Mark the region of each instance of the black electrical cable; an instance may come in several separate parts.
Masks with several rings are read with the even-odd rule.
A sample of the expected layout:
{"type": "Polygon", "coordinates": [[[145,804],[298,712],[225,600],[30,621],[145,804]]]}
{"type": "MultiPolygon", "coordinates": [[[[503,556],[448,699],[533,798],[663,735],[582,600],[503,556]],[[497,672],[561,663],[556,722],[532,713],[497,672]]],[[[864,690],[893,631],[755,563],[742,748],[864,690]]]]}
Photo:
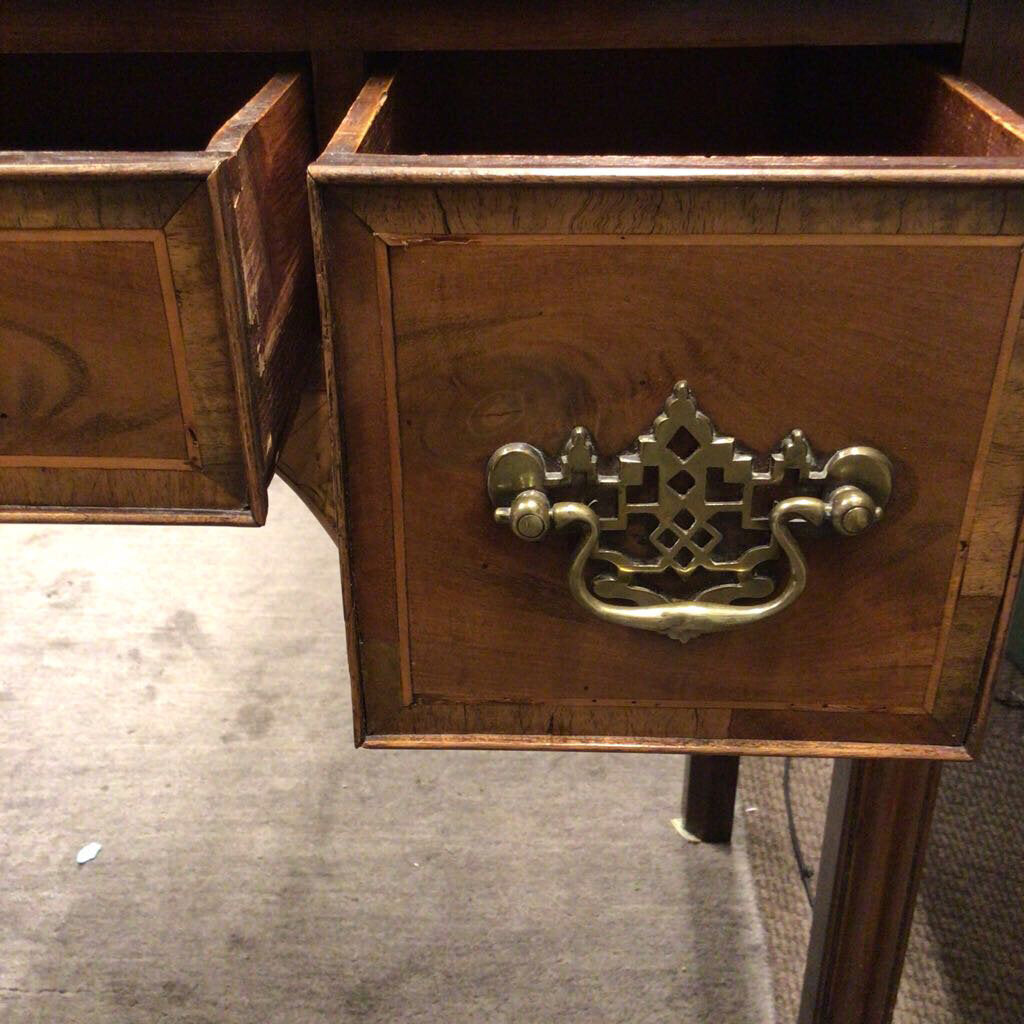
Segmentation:
{"type": "Polygon", "coordinates": [[[783,783],[784,798],[791,844],[798,869],[808,902],[809,906],[813,907],[813,899],[810,886],[810,880],[814,875],[814,871],[809,867],[804,859],[798,836],[793,813],[790,783],[791,758],[786,757],[784,762],[783,783]]]}

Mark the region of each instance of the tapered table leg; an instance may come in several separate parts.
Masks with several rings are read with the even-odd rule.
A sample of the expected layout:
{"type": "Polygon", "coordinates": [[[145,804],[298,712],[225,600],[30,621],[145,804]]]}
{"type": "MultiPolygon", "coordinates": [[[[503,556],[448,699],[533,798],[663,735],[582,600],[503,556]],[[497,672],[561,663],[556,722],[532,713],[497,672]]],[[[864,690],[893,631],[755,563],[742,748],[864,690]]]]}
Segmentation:
{"type": "Polygon", "coordinates": [[[729,843],[732,834],[739,763],[739,757],[730,755],[692,755],[689,760],[683,803],[684,826],[689,833],[705,843],[729,843]]]}
{"type": "Polygon", "coordinates": [[[816,894],[799,1024],[888,1024],[894,1008],[940,774],[937,762],[885,760],[865,761],[842,760],[835,764],[816,894]]]}

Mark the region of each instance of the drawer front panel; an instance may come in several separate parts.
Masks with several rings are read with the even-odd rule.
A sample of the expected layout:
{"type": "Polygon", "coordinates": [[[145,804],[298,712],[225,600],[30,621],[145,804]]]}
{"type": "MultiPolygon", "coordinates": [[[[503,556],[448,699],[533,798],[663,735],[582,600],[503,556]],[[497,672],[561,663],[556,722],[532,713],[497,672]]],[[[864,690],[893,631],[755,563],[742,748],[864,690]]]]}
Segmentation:
{"type": "Polygon", "coordinates": [[[191,407],[191,398],[177,374],[184,371],[184,356],[173,293],[165,247],[159,232],[96,232],[0,232],[0,334],[7,370],[0,382],[0,465],[127,467],[153,461],[165,468],[188,469],[190,447],[182,406],[191,407]]]}
{"type": "Polygon", "coordinates": [[[3,288],[2,316],[10,328],[0,336],[4,359],[16,368],[5,387],[30,392],[10,396],[15,408],[2,423],[12,425],[9,444],[19,447],[0,456],[0,517],[8,519],[167,520],[196,517],[203,521],[252,522],[252,515],[238,391],[218,269],[217,244],[208,191],[203,179],[161,183],[143,178],[128,182],[61,180],[8,183],[0,253],[25,279],[3,288]],[[30,413],[33,374],[50,373],[46,388],[61,395],[30,413]],[[75,367],[79,380],[65,383],[53,361],[59,351],[66,367],[75,367]],[[46,366],[21,361],[25,357],[50,360],[46,366]],[[34,333],[38,344],[30,346],[25,337],[34,333]]]}
{"type": "MultiPolygon", "coordinates": [[[[390,250],[412,695],[433,698],[483,700],[655,702],[904,711],[929,709],[935,659],[969,489],[1019,263],[1020,239],[942,244],[933,239],[833,240],[750,242],[674,239],[518,244],[495,238],[394,246],[390,250]],[[768,452],[794,426],[803,426],[816,450],[830,451],[854,440],[883,449],[895,462],[896,489],[882,527],[839,545],[828,539],[807,541],[809,588],[792,609],[764,623],[690,641],[684,650],[662,637],[601,623],[575,605],[564,582],[576,536],[555,535],[528,547],[492,523],[480,469],[498,445],[518,439],[556,453],[574,423],[588,426],[605,456],[621,451],[648,426],[677,379],[686,379],[710,419],[756,452],[768,452]]],[[[639,521],[641,549],[650,529],[639,521]]]]}
{"type": "MultiPolygon", "coordinates": [[[[825,217],[833,230],[814,233],[513,234],[507,231],[517,197],[496,189],[488,201],[502,227],[492,234],[390,230],[426,207],[421,189],[378,191],[326,185],[317,192],[330,323],[330,371],[341,436],[346,582],[359,737],[372,744],[520,745],[961,756],[976,719],[1024,490],[1019,420],[1020,234],[945,234],[948,207],[936,191],[908,195],[930,233],[863,232],[864,219],[837,197],[825,217]],[[764,456],[794,427],[803,428],[818,453],[862,443],[882,449],[894,463],[894,490],[882,523],[861,538],[802,537],[808,588],[790,609],[760,624],[678,643],[658,635],[599,622],[576,604],[565,581],[576,538],[557,532],[530,546],[495,524],[486,488],[486,462],[498,445],[521,440],[553,455],[577,423],[590,428],[602,456],[614,456],[648,428],[678,379],[685,379],[718,430],[764,456]]],[[[479,189],[444,195],[449,220],[482,208],[479,189]]],[[[664,197],[693,221],[705,207],[681,188],[664,197]]],[[[1016,202],[1013,195],[979,193],[980,208],[1016,202]]],[[[525,198],[530,208],[555,210],[559,195],[525,198]]],[[[711,209],[740,208],[741,195],[720,193],[711,209]]]]}

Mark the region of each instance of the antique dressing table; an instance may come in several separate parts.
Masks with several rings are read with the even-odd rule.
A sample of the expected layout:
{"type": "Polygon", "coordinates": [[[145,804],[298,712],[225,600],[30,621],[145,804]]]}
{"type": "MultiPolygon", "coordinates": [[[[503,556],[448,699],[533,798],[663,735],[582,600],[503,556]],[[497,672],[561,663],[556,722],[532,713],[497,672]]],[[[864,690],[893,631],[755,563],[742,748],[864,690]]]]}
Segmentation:
{"type": "Polygon", "coordinates": [[[339,545],[358,745],[677,752],[691,755],[685,817],[704,840],[728,839],[740,755],[826,756],[836,760],[800,1021],[887,1022],[892,1012],[942,761],[976,757],[1019,572],[1024,466],[1024,117],[1024,11],[996,0],[685,3],[483,4],[161,0],[100,4],[7,0],[0,36],[0,521],[263,524],[270,477],[284,475],[339,545]]]}

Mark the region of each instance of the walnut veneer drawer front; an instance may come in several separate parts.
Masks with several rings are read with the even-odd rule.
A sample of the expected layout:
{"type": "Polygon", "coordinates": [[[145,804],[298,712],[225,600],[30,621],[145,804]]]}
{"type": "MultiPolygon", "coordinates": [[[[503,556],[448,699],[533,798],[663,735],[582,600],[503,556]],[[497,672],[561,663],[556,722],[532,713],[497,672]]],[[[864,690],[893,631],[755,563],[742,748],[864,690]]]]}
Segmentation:
{"type": "Polygon", "coordinates": [[[143,56],[139,57],[33,57],[0,59],[0,80],[6,94],[25,98],[0,112],[0,517],[7,519],[180,520],[238,523],[262,522],[278,443],[315,353],[315,304],[305,176],[312,145],[307,85],[299,73],[276,74],[254,59],[143,56]]]}
{"type": "Polygon", "coordinates": [[[964,756],[978,736],[1024,494],[1024,352],[1019,343],[1024,281],[1024,123],[971,85],[892,56],[721,52],[697,55],[517,55],[515,76],[499,57],[419,57],[371,79],[311,174],[332,384],[340,430],[347,596],[359,738],[375,744],[549,745],[964,756]]]}

